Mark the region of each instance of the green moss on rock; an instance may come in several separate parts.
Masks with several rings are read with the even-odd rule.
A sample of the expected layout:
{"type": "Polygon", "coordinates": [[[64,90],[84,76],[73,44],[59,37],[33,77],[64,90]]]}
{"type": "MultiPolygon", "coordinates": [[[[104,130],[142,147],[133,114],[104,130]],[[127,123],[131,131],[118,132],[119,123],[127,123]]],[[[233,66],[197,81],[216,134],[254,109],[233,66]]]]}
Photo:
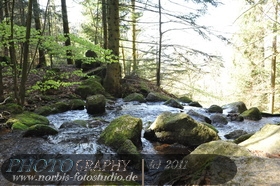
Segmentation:
{"type": "Polygon", "coordinates": [[[39,124],[31,126],[27,129],[23,136],[26,137],[35,136],[40,137],[46,135],[54,135],[58,134],[58,131],[55,129],[47,125],[39,124]]]}
{"type": "Polygon", "coordinates": [[[22,123],[18,121],[16,121],[16,122],[12,124],[12,130],[27,130],[28,128],[28,126],[27,126],[22,123]]]}
{"type": "Polygon", "coordinates": [[[36,113],[28,112],[24,112],[24,113],[16,115],[14,118],[21,123],[29,127],[34,125],[39,124],[47,125],[49,124],[49,120],[45,117],[37,114],[36,113]]]}
{"type": "Polygon", "coordinates": [[[197,146],[203,143],[211,141],[220,139],[218,135],[214,130],[203,124],[196,121],[189,116],[185,113],[178,113],[164,112],[159,115],[152,125],[151,124],[150,129],[154,131],[159,141],[167,143],[178,143],[187,146],[197,146]]]}
{"type": "Polygon", "coordinates": [[[83,110],[85,106],[85,102],[83,100],[79,99],[74,99],[70,100],[68,104],[69,104],[71,110],[83,110]]]}
{"type": "Polygon", "coordinates": [[[186,96],[183,96],[179,98],[179,102],[180,101],[184,103],[189,103],[193,101],[188,97],[186,96]]]}
{"type": "Polygon", "coordinates": [[[19,114],[23,112],[23,110],[22,106],[19,105],[14,103],[6,103],[8,104],[0,105],[0,111],[7,111],[11,113],[12,114],[19,114]]]}
{"type": "Polygon", "coordinates": [[[38,108],[34,111],[36,114],[37,114],[45,116],[49,115],[53,113],[54,113],[53,108],[50,107],[52,106],[43,106],[38,108]]]}
{"type": "Polygon", "coordinates": [[[136,147],[140,147],[142,145],[141,138],[141,134],[142,128],[143,126],[142,121],[140,118],[136,118],[129,115],[123,115],[113,120],[107,128],[101,133],[100,138],[99,140],[106,145],[107,145],[115,149],[116,149],[120,148],[120,144],[123,144],[127,139],[131,140],[136,147]]]}
{"type": "Polygon", "coordinates": [[[104,87],[98,82],[99,81],[93,78],[91,78],[82,82],[82,84],[76,88],[75,93],[79,95],[82,99],[86,99],[87,97],[92,95],[101,94],[106,95],[104,87]]]}
{"type": "Polygon", "coordinates": [[[240,114],[240,116],[241,116],[246,119],[257,121],[262,119],[262,115],[258,108],[257,107],[254,107],[250,108],[251,109],[245,111],[240,114]]]}
{"type": "Polygon", "coordinates": [[[143,95],[139,93],[133,93],[129,95],[124,98],[125,103],[126,102],[133,101],[145,102],[146,101],[143,95]]]}

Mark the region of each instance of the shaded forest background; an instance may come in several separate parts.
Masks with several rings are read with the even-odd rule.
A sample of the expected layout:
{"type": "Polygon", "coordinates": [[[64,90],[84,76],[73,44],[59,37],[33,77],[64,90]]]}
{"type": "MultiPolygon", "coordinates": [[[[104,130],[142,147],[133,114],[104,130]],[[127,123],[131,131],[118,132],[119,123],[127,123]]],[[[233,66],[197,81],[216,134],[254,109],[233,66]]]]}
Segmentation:
{"type": "Polygon", "coordinates": [[[221,2],[209,0],[181,0],[177,1],[147,0],[76,0],[74,4],[64,0],[59,1],[51,0],[42,1],[34,0],[0,0],[0,43],[1,53],[0,74],[0,97],[2,101],[11,95],[18,104],[24,105],[26,97],[32,92],[37,91],[44,93],[50,89],[70,86],[80,82],[68,81],[73,75],[84,76],[83,72],[78,68],[74,71],[58,75],[49,69],[64,66],[77,66],[77,62],[81,60],[86,64],[99,63],[108,69],[103,84],[107,91],[116,97],[121,97],[120,79],[128,75],[136,75],[154,82],[158,86],[177,96],[185,95],[200,102],[205,106],[213,104],[223,104],[233,101],[243,101],[250,107],[257,107],[261,110],[273,113],[280,111],[278,65],[279,4],[278,0],[256,0],[236,1],[239,7],[236,18],[229,24],[233,24],[235,29],[229,34],[225,32],[215,30],[211,25],[205,23],[202,19],[208,16],[208,11],[224,6],[221,2]],[[75,3],[81,6],[85,21],[79,25],[82,27],[69,27],[70,17],[68,13],[69,6],[75,6],[75,3]],[[46,72],[43,81],[34,82],[33,86],[26,86],[27,81],[31,74],[40,75],[40,71],[46,72]],[[95,52],[86,58],[85,53],[89,50],[95,52]],[[12,87],[8,85],[7,81],[12,83],[12,87]],[[225,53],[230,54],[225,59],[225,53]],[[216,45],[217,41],[223,44],[216,45]]]}

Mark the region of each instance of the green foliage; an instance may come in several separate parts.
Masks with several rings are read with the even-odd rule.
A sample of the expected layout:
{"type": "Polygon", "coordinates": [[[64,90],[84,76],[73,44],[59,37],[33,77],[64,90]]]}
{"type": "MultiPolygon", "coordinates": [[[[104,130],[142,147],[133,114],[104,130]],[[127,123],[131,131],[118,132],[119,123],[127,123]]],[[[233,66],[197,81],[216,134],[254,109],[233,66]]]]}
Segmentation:
{"type": "Polygon", "coordinates": [[[76,84],[80,84],[80,82],[67,82],[67,80],[72,78],[72,76],[80,76],[84,77],[85,75],[82,74],[81,70],[77,70],[73,72],[60,72],[60,70],[58,69],[50,69],[52,70],[47,70],[42,80],[36,82],[36,84],[32,86],[30,90],[28,91],[39,91],[45,94],[48,90],[57,90],[62,87],[68,87],[76,84]]]}

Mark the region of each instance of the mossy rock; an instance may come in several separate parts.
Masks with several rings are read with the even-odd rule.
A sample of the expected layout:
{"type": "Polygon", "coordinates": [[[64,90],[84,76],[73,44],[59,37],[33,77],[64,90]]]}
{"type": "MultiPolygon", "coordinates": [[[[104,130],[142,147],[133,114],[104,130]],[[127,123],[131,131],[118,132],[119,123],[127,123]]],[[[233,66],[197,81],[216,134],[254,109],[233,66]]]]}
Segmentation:
{"type": "Polygon", "coordinates": [[[105,112],[106,100],[105,96],[101,95],[103,94],[100,94],[96,95],[90,96],[86,98],[86,105],[87,113],[92,114],[100,114],[105,112]]]}
{"type": "Polygon", "coordinates": [[[11,130],[27,130],[29,127],[18,121],[14,122],[16,123],[13,123],[11,128],[13,129],[11,130]]]}
{"type": "Polygon", "coordinates": [[[247,149],[232,142],[222,141],[223,140],[219,140],[217,141],[213,141],[206,143],[202,144],[195,149],[191,154],[215,154],[225,156],[251,156],[251,154],[248,149],[247,149]]]}
{"type": "MultiPolygon", "coordinates": [[[[49,120],[45,117],[41,115],[35,114],[37,113],[28,112],[24,112],[24,113],[16,115],[13,119],[14,123],[17,121],[18,121],[23,124],[29,127],[37,124],[49,125],[49,120]]],[[[9,119],[9,120],[6,122],[13,121],[9,119]]]]}
{"type": "Polygon", "coordinates": [[[51,106],[43,106],[38,108],[34,111],[36,114],[37,114],[45,116],[49,115],[54,113],[53,109],[54,110],[51,106]]]}
{"type": "Polygon", "coordinates": [[[189,103],[188,102],[189,106],[202,108],[202,106],[199,102],[195,101],[189,103]]]}
{"type": "Polygon", "coordinates": [[[162,101],[166,101],[170,99],[171,98],[167,96],[157,92],[151,92],[147,95],[146,99],[147,101],[154,102],[162,101]]]}
{"type": "Polygon", "coordinates": [[[66,111],[71,110],[71,108],[69,104],[64,102],[58,102],[52,105],[53,109],[54,108],[52,112],[54,113],[52,114],[57,113],[61,113],[66,111]]]}
{"type": "Polygon", "coordinates": [[[28,128],[23,135],[23,137],[30,137],[35,136],[40,137],[46,135],[54,135],[58,134],[58,131],[55,129],[47,125],[39,124],[35,125],[34,125],[28,128]]]}
{"type": "Polygon", "coordinates": [[[184,103],[189,103],[193,101],[189,98],[190,97],[185,96],[183,96],[178,99],[178,100],[184,103]]]}
{"type": "Polygon", "coordinates": [[[203,124],[215,131],[217,133],[219,133],[219,131],[212,125],[208,123],[204,122],[201,123],[203,124]]]}
{"type": "Polygon", "coordinates": [[[106,93],[104,87],[97,80],[93,78],[89,78],[89,79],[83,81],[81,85],[76,88],[75,93],[79,95],[82,99],[86,99],[87,97],[92,95],[101,94],[106,95],[106,93]]]}
{"type": "Polygon", "coordinates": [[[0,105],[0,111],[7,111],[11,113],[12,114],[19,114],[23,112],[23,110],[22,106],[19,105],[14,103],[6,103],[8,104],[0,105]]]}
{"type": "Polygon", "coordinates": [[[225,110],[229,113],[241,113],[247,110],[247,108],[244,102],[240,101],[236,102],[235,102],[227,104],[222,106],[223,110],[225,110]]]}
{"type": "Polygon", "coordinates": [[[85,106],[85,102],[83,100],[79,99],[73,99],[69,101],[68,105],[69,105],[71,110],[83,110],[85,106]]]}
{"type": "Polygon", "coordinates": [[[83,120],[73,120],[75,121],[71,121],[63,123],[59,128],[61,129],[62,128],[80,128],[78,127],[86,128],[87,126],[87,121],[83,120]]]}
{"type": "Polygon", "coordinates": [[[243,118],[255,121],[261,120],[262,119],[262,115],[258,108],[257,107],[254,107],[250,108],[251,109],[245,111],[240,114],[240,116],[244,117],[243,118]]]}
{"type": "Polygon", "coordinates": [[[164,102],[164,105],[170,106],[171,107],[183,109],[184,108],[179,102],[172,98],[168,100],[169,101],[164,102]]]}
{"type": "Polygon", "coordinates": [[[141,167],[141,163],[142,157],[140,153],[138,152],[137,147],[133,144],[131,140],[127,139],[122,143],[124,144],[120,144],[118,150],[117,148],[117,153],[121,155],[122,156],[121,158],[132,160],[131,161],[136,167],[134,168],[140,169],[141,167]]]}
{"type": "Polygon", "coordinates": [[[128,115],[123,115],[113,120],[109,125],[101,134],[99,140],[106,145],[111,147],[114,149],[119,149],[121,144],[123,144],[127,139],[131,140],[134,145],[138,148],[142,146],[141,137],[142,126],[143,127],[142,121],[140,118],[136,118],[132,116],[128,115]]]}
{"type": "Polygon", "coordinates": [[[146,101],[143,95],[139,93],[134,93],[130,94],[123,99],[125,102],[135,101],[142,102],[140,103],[145,102],[146,102],[146,101]]]}
{"type": "Polygon", "coordinates": [[[223,113],[223,111],[222,107],[221,107],[217,105],[212,105],[208,108],[208,112],[211,113],[223,113]]]}
{"type": "Polygon", "coordinates": [[[234,140],[234,143],[238,144],[250,138],[254,133],[248,133],[250,134],[245,134],[239,137],[234,140]]]}
{"type": "Polygon", "coordinates": [[[179,113],[163,112],[158,116],[154,122],[149,128],[154,131],[157,137],[158,141],[171,144],[174,143],[178,143],[187,146],[197,146],[203,143],[211,141],[220,139],[216,131],[203,124],[196,121],[187,114],[185,113],[179,113]]]}

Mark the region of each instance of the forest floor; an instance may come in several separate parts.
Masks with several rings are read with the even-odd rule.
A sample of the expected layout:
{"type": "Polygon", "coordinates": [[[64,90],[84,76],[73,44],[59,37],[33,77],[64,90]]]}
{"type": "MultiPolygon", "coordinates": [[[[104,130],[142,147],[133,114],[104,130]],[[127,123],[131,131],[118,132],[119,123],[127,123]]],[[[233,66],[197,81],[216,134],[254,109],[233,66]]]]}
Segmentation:
{"type": "MultiPolygon", "coordinates": [[[[57,101],[63,99],[80,98],[74,93],[77,86],[78,86],[77,82],[81,82],[84,78],[80,74],[74,73],[80,70],[73,65],[66,65],[53,68],[48,67],[37,69],[31,70],[26,83],[26,100],[24,106],[25,110],[33,111],[37,108],[41,106],[49,104],[57,101]],[[68,83],[70,86],[59,86],[58,88],[56,82],[61,82],[68,83]],[[42,83],[44,82],[51,82],[49,83],[42,83]]],[[[131,75],[123,78],[121,82],[123,88],[122,91],[123,98],[124,97],[131,93],[135,92],[142,93],[145,97],[149,92],[147,90],[160,93],[171,97],[175,97],[157,86],[154,82],[147,80],[143,79],[136,75],[131,75]],[[145,90],[142,88],[144,83],[145,90]]],[[[0,100],[3,104],[8,103],[16,103],[15,94],[14,81],[12,75],[8,75],[3,77],[4,91],[4,96],[2,100],[0,100]],[[4,103],[3,100],[6,99],[4,103]]],[[[19,77],[16,81],[20,82],[19,77]]],[[[19,90],[19,88],[16,89],[19,90]]]]}

